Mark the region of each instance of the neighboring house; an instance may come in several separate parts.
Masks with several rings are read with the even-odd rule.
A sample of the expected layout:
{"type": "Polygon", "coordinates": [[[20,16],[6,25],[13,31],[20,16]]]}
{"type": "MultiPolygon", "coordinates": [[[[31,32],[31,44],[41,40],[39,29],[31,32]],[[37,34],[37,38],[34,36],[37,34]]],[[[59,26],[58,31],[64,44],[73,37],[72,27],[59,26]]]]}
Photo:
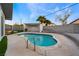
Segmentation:
{"type": "Polygon", "coordinates": [[[23,25],[15,24],[12,26],[14,28],[12,30],[14,31],[23,30],[23,25]]]}
{"type": "Polygon", "coordinates": [[[12,31],[12,25],[6,24],[5,25],[5,35],[10,34],[12,31]]]}
{"type": "Polygon", "coordinates": [[[5,24],[5,31],[8,30],[12,30],[12,25],[5,24]]]}
{"type": "MultiPolygon", "coordinates": [[[[25,23],[24,29],[27,29],[28,32],[42,32],[43,30],[43,26],[45,26],[44,22],[43,24],[37,23],[27,23],[26,25],[25,23]]],[[[53,24],[47,25],[50,26],[54,26],[56,24],[51,23],[53,24]]]]}
{"type": "Polygon", "coordinates": [[[40,24],[38,23],[27,23],[29,24],[25,24],[25,30],[26,28],[28,32],[39,32],[40,30],[40,24]]]}
{"type": "Polygon", "coordinates": [[[6,20],[11,20],[12,19],[12,15],[13,5],[12,3],[1,3],[0,6],[0,38],[5,35],[5,23],[4,25],[5,21],[6,20]]]}
{"type": "Polygon", "coordinates": [[[70,24],[74,24],[79,25],[79,18],[77,19],[70,23],[70,24]]]}

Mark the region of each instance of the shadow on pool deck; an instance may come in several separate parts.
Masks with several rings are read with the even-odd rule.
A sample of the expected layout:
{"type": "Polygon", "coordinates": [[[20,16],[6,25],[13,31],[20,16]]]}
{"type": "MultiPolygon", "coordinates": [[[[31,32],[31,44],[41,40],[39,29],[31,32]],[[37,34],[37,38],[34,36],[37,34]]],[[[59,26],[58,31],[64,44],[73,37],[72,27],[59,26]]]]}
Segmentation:
{"type": "Polygon", "coordinates": [[[60,34],[65,36],[69,38],[71,40],[79,47],[79,40],[74,37],[64,33],[60,33],[60,34]]]}

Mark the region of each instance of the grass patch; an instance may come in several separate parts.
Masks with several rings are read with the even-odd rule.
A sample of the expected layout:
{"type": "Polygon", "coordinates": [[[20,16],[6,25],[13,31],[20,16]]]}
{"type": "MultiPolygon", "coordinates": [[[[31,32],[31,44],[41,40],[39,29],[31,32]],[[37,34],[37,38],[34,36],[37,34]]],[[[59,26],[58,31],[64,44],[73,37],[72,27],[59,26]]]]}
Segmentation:
{"type": "Polygon", "coordinates": [[[7,36],[4,36],[0,42],[0,56],[4,56],[6,52],[7,48],[7,36]]]}

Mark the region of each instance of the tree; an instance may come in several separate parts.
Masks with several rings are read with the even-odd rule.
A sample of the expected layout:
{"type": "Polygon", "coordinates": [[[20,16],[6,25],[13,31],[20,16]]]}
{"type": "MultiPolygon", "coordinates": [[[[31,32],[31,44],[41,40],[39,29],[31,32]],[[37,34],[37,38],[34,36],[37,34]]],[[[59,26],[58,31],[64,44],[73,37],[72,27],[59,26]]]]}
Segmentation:
{"type": "Polygon", "coordinates": [[[43,16],[39,16],[37,20],[38,21],[41,23],[40,26],[40,32],[44,31],[43,30],[43,26],[45,25],[43,25],[45,22],[46,18],[43,16]]]}
{"type": "Polygon", "coordinates": [[[42,24],[43,24],[43,23],[47,26],[52,23],[51,22],[51,21],[46,19],[45,16],[39,16],[37,20],[38,21],[42,24]]]}
{"type": "Polygon", "coordinates": [[[51,21],[49,20],[45,20],[45,24],[47,27],[50,23],[51,25],[51,21]]]}
{"type": "Polygon", "coordinates": [[[39,16],[37,20],[38,21],[42,24],[43,23],[45,23],[46,18],[43,16],[39,16]]]}
{"type": "Polygon", "coordinates": [[[68,19],[71,15],[70,9],[66,9],[65,11],[64,9],[64,13],[62,10],[62,13],[58,15],[56,15],[56,17],[61,23],[63,25],[67,24],[67,21],[68,19]]]}

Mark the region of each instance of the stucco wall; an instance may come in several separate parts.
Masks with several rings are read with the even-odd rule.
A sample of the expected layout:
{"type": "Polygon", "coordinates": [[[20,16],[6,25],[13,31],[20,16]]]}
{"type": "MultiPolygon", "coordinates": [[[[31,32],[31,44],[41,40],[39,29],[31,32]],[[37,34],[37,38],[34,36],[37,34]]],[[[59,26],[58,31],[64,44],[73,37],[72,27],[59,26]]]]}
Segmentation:
{"type": "Polygon", "coordinates": [[[52,26],[46,27],[46,25],[43,29],[44,32],[54,32],[67,33],[79,33],[79,25],[71,24],[67,25],[61,25],[54,27],[50,27],[52,26]]]}
{"type": "Polygon", "coordinates": [[[32,26],[26,25],[25,28],[26,28],[28,32],[39,32],[40,31],[40,27],[39,26],[41,25],[32,26]]]}
{"type": "Polygon", "coordinates": [[[0,39],[1,37],[1,4],[0,6],[0,39]]]}
{"type": "Polygon", "coordinates": [[[23,26],[17,25],[19,26],[14,25],[16,26],[13,26],[13,30],[15,31],[19,30],[23,30],[23,26]]]}
{"type": "Polygon", "coordinates": [[[5,25],[5,30],[12,30],[12,26],[10,25],[5,25]]]}
{"type": "Polygon", "coordinates": [[[2,12],[1,5],[0,5],[0,37],[5,35],[5,25],[4,25],[5,16],[4,16],[3,11],[2,12]],[[1,23],[3,23],[1,24],[1,23]],[[2,22],[1,21],[2,21],[2,22]],[[3,29],[3,30],[2,29],[3,29]]]}

